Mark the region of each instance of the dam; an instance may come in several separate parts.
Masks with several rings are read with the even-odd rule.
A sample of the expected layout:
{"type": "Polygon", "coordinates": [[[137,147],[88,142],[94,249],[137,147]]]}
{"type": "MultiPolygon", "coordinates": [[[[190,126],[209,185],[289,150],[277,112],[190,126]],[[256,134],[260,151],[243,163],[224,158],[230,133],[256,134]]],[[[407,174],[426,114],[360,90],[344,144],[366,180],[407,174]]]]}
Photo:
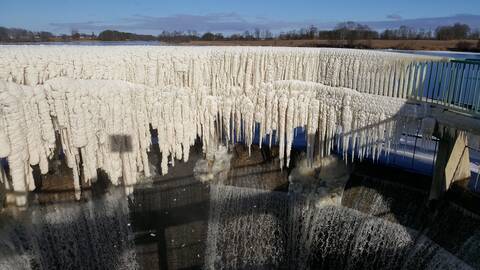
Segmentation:
{"type": "Polygon", "coordinates": [[[161,47],[7,46],[0,48],[0,76],[0,182],[12,212],[5,218],[0,246],[0,265],[5,269],[272,269],[480,269],[478,195],[457,184],[471,179],[469,151],[475,151],[480,143],[478,67],[475,63],[456,63],[444,58],[375,51],[332,49],[234,47],[161,47]],[[378,164],[405,151],[405,139],[413,133],[421,146],[436,144],[431,176],[378,164]],[[68,188],[52,191],[48,187],[60,184],[68,188]]]}

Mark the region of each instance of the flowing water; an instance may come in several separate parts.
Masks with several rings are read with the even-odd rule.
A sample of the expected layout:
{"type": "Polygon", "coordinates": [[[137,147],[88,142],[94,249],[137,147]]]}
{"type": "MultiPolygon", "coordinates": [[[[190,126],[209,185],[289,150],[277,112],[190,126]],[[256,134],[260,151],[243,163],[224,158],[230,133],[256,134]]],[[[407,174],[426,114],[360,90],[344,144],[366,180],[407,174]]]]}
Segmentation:
{"type": "Polygon", "coordinates": [[[132,240],[132,232],[129,226],[128,208],[126,199],[119,190],[112,190],[110,194],[105,195],[102,199],[58,205],[33,206],[15,218],[2,217],[3,221],[0,242],[0,269],[134,269],[136,264],[134,248],[132,240]]]}
{"type": "Polygon", "coordinates": [[[228,186],[214,186],[211,192],[212,200],[216,201],[211,207],[208,239],[207,268],[212,269],[471,269],[469,266],[416,230],[341,206],[314,207],[301,199],[284,193],[268,192],[228,186]]]}
{"type": "MultiPolygon", "coordinates": [[[[249,161],[248,166],[233,159],[233,170],[225,182],[200,182],[193,176],[194,158],[190,162],[177,164],[171,173],[160,180],[135,186],[132,194],[127,197],[121,188],[107,189],[106,193],[76,202],[31,205],[26,211],[2,213],[0,235],[0,269],[480,269],[480,216],[462,206],[457,197],[448,198],[434,206],[427,206],[426,193],[421,185],[413,187],[394,172],[395,181],[382,180],[380,175],[368,176],[361,169],[351,177],[343,193],[342,204],[320,206],[306,194],[282,191],[272,184],[258,184],[247,188],[251,176],[262,182],[261,174],[270,175],[272,167],[249,161]]],[[[282,179],[283,171],[274,176],[282,179]]]]}

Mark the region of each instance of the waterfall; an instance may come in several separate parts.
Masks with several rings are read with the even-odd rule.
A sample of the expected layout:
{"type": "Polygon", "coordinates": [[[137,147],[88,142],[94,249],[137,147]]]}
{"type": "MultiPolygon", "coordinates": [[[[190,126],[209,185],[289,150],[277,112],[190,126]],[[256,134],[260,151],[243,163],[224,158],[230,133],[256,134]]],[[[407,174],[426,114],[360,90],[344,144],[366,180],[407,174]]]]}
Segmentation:
{"type": "Polygon", "coordinates": [[[255,189],[218,185],[211,185],[211,197],[206,259],[205,265],[207,269],[277,269],[286,264],[288,255],[287,237],[288,199],[286,193],[276,192],[269,192],[255,189]]]}
{"type": "MultiPolygon", "coordinates": [[[[292,194],[213,184],[210,189],[210,208],[206,249],[205,268],[210,269],[417,269],[471,269],[460,257],[478,267],[478,259],[475,255],[478,247],[478,234],[473,235],[462,245],[457,254],[458,258],[434,242],[427,236],[416,230],[342,206],[327,206],[317,207],[303,199],[292,194]]],[[[0,246],[0,267],[4,269],[137,269],[136,257],[128,221],[124,210],[125,205],[114,206],[126,200],[119,198],[65,206],[49,205],[42,209],[30,208],[31,222],[3,224],[0,246]]]]}
{"type": "MultiPolygon", "coordinates": [[[[417,225],[411,218],[391,219],[381,213],[399,211],[395,207],[398,194],[413,193],[411,189],[392,184],[364,180],[365,192],[345,191],[343,203],[349,203],[357,210],[340,205],[317,204],[315,199],[301,194],[215,184],[201,183],[191,175],[175,180],[171,178],[155,185],[147,185],[134,188],[132,205],[127,206],[126,196],[117,189],[112,190],[100,199],[72,203],[39,205],[32,206],[16,218],[4,218],[0,232],[0,268],[6,269],[138,269],[140,264],[148,265],[149,256],[160,256],[158,251],[148,255],[150,245],[165,245],[165,257],[159,257],[170,269],[200,265],[203,261],[205,269],[471,269],[480,267],[477,254],[479,242],[479,217],[453,202],[442,203],[434,213],[423,213],[429,216],[419,229],[404,225],[417,225]],[[362,202],[358,204],[350,203],[354,201],[362,202]]],[[[408,207],[402,211],[416,213],[415,209],[408,207]]],[[[185,174],[185,169],[180,166],[176,169],[185,174]]],[[[190,169],[194,167],[193,159],[188,165],[190,169]]]]}
{"type": "Polygon", "coordinates": [[[291,194],[220,185],[211,186],[211,202],[209,222],[206,265],[206,269],[418,269],[420,264],[422,269],[471,269],[471,267],[441,247],[419,231],[342,206],[324,206],[318,207],[301,197],[291,194]]]}
{"type": "MultiPolygon", "coordinates": [[[[151,147],[150,128],[158,133],[158,148],[162,154],[161,173],[166,174],[170,165],[177,160],[187,161],[189,149],[197,137],[201,138],[205,154],[212,155],[220,141],[228,144],[235,138],[244,142],[250,149],[253,142],[255,127],[259,126],[260,140],[275,133],[280,146],[280,167],[289,166],[295,127],[303,129],[307,132],[309,158],[313,160],[315,152],[322,157],[341,141],[344,153],[363,158],[394,150],[407,122],[416,122],[427,115],[406,99],[411,89],[399,87],[406,78],[394,74],[409,74],[412,63],[420,61],[443,61],[439,58],[385,52],[337,49],[208,47],[197,48],[173,47],[144,48],[136,47],[81,47],[52,46],[47,49],[33,46],[0,46],[0,62],[16,64],[0,66],[0,158],[7,158],[10,168],[9,175],[0,167],[0,181],[8,190],[24,194],[36,188],[30,165],[39,165],[42,174],[46,174],[56,143],[56,133],[68,166],[73,170],[74,187],[78,191],[96,181],[97,169],[105,170],[114,184],[124,184],[128,188],[137,182],[137,172],[148,178],[151,174],[147,153],[151,147]],[[375,85],[376,78],[389,81],[388,87],[375,85]]],[[[17,196],[16,206],[26,205],[26,196],[17,196]]]]}
{"type": "Polygon", "coordinates": [[[13,221],[3,227],[0,243],[0,269],[37,269],[41,270],[60,269],[115,269],[128,270],[137,269],[132,235],[128,213],[127,201],[120,190],[113,190],[103,198],[83,202],[32,206],[13,221]]]}

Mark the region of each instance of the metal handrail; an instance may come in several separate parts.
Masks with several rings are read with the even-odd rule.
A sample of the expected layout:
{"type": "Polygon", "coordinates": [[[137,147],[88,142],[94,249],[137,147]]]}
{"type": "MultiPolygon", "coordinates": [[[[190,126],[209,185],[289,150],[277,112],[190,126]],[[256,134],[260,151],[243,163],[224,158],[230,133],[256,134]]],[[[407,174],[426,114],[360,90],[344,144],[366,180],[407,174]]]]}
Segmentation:
{"type": "Polygon", "coordinates": [[[452,60],[445,62],[427,62],[415,63],[414,74],[412,78],[414,82],[410,90],[410,99],[442,106],[454,111],[460,111],[475,115],[480,115],[480,61],[471,59],[465,60],[452,60]]]}

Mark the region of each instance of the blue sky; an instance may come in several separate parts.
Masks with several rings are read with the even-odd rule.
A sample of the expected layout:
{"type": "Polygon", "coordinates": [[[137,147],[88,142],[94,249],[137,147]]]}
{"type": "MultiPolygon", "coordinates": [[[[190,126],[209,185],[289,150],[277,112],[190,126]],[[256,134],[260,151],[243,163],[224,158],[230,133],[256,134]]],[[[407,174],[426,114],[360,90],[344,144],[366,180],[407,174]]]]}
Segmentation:
{"type": "Polygon", "coordinates": [[[0,0],[0,26],[19,27],[34,30],[46,30],[58,33],[67,33],[74,29],[83,32],[98,32],[107,28],[142,33],[158,33],[164,30],[191,30],[221,32],[240,32],[246,30],[251,30],[255,27],[269,29],[274,32],[303,27],[312,24],[325,28],[332,28],[336,23],[349,20],[367,23],[378,29],[405,24],[417,27],[431,28],[441,24],[446,24],[458,21],[465,21],[475,28],[480,26],[480,5],[479,0],[332,0],[307,0],[303,1],[287,0],[220,0],[178,0],[172,1],[150,0],[103,0],[0,0]]]}

